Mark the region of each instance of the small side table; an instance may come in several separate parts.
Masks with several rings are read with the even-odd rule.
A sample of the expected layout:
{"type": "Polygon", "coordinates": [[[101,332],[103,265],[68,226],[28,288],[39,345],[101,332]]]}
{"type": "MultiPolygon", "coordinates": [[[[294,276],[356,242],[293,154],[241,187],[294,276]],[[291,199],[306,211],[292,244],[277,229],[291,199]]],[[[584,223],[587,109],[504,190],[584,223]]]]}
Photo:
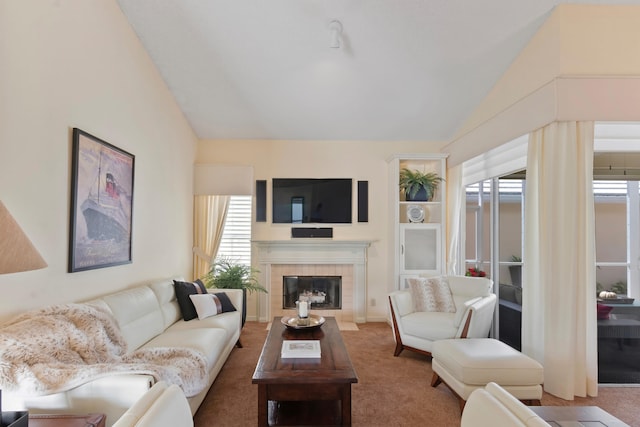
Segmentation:
{"type": "Polygon", "coordinates": [[[81,415],[61,414],[29,414],[29,427],[105,427],[106,423],[106,414],[101,414],[94,413],[90,414],[81,415]]]}
{"type": "Polygon", "coordinates": [[[530,406],[529,408],[544,420],[553,426],[561,426],[563,422],[583,422],[579,425],[592,425],[584,423],[593,423],[594,425],[612,427],[629,427],[627,424],[607,412],[596,406],[530,406]]]}

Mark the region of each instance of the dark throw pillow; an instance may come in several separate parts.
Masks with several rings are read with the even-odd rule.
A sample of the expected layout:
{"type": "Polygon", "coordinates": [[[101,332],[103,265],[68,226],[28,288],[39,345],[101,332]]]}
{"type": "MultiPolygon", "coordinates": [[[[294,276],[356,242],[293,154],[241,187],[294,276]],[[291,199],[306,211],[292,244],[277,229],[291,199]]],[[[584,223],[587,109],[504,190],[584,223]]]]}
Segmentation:
{"type": "Polygon", "coordinates": [[[207,294],[207,289],[199,279],[193,282],[185,282],[174,280],[174,287],[176,296],[181,313],[184,320],[187,321],[191,320],[197,317],[197,312],[189,296],[193,294],[207,294]]]}
{"type": "Polygon", "coordinates": [[[220,293],[215,293],[215,294],[218,298],[222,306],[222,313],[227,312],[237,311],[235,307],[231,301],[230,300],[227,294],[223,292],[218,292],[220,293]]]}

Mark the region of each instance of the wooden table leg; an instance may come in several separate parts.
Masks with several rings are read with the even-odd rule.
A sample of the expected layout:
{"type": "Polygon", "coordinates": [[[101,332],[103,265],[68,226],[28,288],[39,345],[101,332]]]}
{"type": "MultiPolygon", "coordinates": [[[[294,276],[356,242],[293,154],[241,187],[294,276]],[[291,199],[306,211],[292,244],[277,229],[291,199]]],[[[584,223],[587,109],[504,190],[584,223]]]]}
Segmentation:
{"type": "Polygon", "coordinates": [[[342,386],[342,390],[341,395],[342,393],[341,408],[342,413],[341,416],[342,426],[351,426],[352,423],[351,418],[351,384],[347,384],[342,386]]]}
{"type": "Polygon", "coordinates": [[[258,427],[268,427],[268,412],[267,389],[267,384],[258,384],[258,427]]]}

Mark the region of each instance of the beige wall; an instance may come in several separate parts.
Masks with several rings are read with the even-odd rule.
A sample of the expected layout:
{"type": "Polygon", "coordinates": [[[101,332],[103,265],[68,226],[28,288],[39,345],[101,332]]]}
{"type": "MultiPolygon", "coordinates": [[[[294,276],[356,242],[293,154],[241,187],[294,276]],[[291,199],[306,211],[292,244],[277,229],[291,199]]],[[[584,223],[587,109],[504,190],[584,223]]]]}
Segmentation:
{"type": "Polygon", "coordinates": [[[173,275],[189,275],[191,270],[192,217],[192,176],[196,139],[161,78],[114,0],[3,0],[0,6],[0,198],[33,241],[49,265],[46,269],[0,276],[0,322],[17,312],[47,304],[82,300],[153,279],[173,275]],[[71,143],[71,128],[77,127],[136,155],[133,225],[133,264],[70,274],[67,269],[71,143]]]}
{"type": "MultiPolygon", "coordinates": [[[[394,142],[313,141],[200,141],[196,162],[254,166],[254,179],[268,179],[268,223],[253,223],[252,235],[255,240],[269,240],[290,239],[290,226],[283,224],[271,224],[270,200],[270,179],[277,177],[319,178],[324,177],[349,178],[369,181],[369,223],[338,224],[334,226],[334,239],[351,240],[373,240],[368,253],[368,275],[367,316],[368,321],[387,319],[387,294],[390,286],[387,282],[390,255],[389,228],[392,221],[389,217],[388,159],[393,153],[421,153],[438,152],[443,143],[394,142]]],[[[255,307],[252,303],[248,315],[255,315],[255,307]]],[[[354,205],[354,217],[357,221],[356,211],[354,205]]]]}

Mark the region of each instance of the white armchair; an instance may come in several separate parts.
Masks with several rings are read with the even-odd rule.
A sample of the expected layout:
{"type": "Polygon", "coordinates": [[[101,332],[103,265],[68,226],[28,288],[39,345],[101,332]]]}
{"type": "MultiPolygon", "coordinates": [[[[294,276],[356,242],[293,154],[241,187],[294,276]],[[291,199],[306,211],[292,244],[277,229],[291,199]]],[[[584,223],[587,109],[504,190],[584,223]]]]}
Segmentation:
{"type": "Polygon", "coordinates": [[[394,356],[398,356],[405,349],[431,355],[432,343],[437,340],[456,338],[484,338],[488,337],[492,322],[496,301],[496,296],[492,291],[493,281],[487,278],[459,276],[444,276],[449,286],[456,309],[456,313],[414,311],[414,303],[411,292],[407,289],[393,292],[389,295],[391,320],[393,327],[396,345],[394,356]]]}
{"type": "MultiPolygon", "coordinates": [[[[470,396],[463,410],[461,421],[461,427],[546,427],[550,425],[541,418],[529,408],[501,387],[495,383],[491,382],[486,387],[475,390],[470,396]]],[[[583,425],[579,423],[575,425],[583,425]]]]}

